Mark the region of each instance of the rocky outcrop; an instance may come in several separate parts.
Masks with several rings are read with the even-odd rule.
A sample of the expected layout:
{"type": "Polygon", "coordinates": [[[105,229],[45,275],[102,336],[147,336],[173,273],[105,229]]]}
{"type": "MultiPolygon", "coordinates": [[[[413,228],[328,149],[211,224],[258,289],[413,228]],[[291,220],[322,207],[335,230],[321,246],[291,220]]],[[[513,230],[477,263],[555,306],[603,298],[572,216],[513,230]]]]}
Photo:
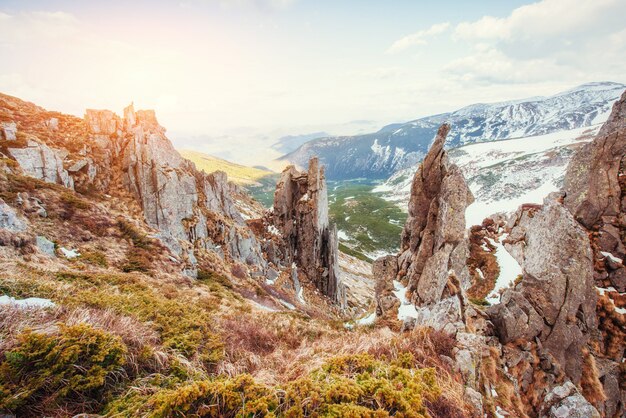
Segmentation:
{"type": "Polygon", "coordinates": [[[322,293],[341,305],[345,304],[345,293],[339,274],[339,268],[337,259],[338,249],[337,233],[335,227],[329,224],[327,191],[323,168],[315,157],[309,161],[308,172],[300,172],[293,166],[289,166],[283,171],[275,192],[272,222],[283,237],[284,246],[283,263],[287,265],[295,262],[298,267],[303,270],[307,277],[322,293]]]}
{"type": "Polygon", "coordinates": [[[378,282],[376,288],[377,314],[383,316],[390,312],[399,312],[397,317],[404,321],[402,329],[409,329],[416,325],[429,326],[455,334],[466,329],[466,304],[465,292],[471,283],[467,263],[469,252],[469,242],[465,227],[465,209],[474,199],[458,167],[450,162],[443,148],[450,126],[444,123],[440,128],[431,148],[414,176],[409,206],[409,215],[402,234],[401,254],[394,256],[389,256],[375,261],[373,269],[374,275],[378,282]],[[401,306],[397,311],[398,291],[403,292],[401,283],[405,283],[410,297],[399,297],[401,304],[415,306],[401,306]]]}
{"type": "Polygon", "coordinates": [[[15,159],[26,174],[46,182],[60,184],[68,188],[74,189],[74,180],[64,168],[63,161],[64,157],[63,153],[54,150],[43,143],[29,140],[26,147],[20,148],[9,148],[8,153],[15,159]]]}
{"type": "Polygon", "coordinates": [[[469,249],[465,228],[465,208],[473,202],[473,197],[459,168],[450,162],[443,148],[450,126],[444,123],[440,128],[434,142],[420,167],[414,177],[409,205],[409,215],[402,234],[402,252],[399,257],[400,276],[407,276],[409,289],[414,292],[414,301],[419,305],[427,305],[436,303],[446,296],[445,292],[450,276],[454,275],[464,288],[469,284],[469,273],[466,265],[469,249]]]}
{"type": "Polygon", "coordinates": [[[594,140],[575,154],[567,170],[564,185],[564,204],[590,236],[593,255],[593,276],[599,296],[596,310],[599,331],[597,339],[591,346],[605,398],[604,402],[598,403],[599,410],[606,416],[618,416],[624,414],[626,402],[626,390],[615,382],[624,380],[623,364],[626,350],[626,300],[622,297],[626,289],[626,268],[623,261],[626,255],[626,91],[614,105],[611,115],[594,140]]]}
{"type": "Polygon", "coordinates": [[[568,168],[565,180],[564,190],[566,194],[564,202],[568,209],[573,213],[577,220],[587,228],[591,228],[605,217],[616,217],[622,212],[626,204],[622,198],[622,189],[620,179],[623,174],[623,159],[626,152],[626,91],[621,99],[614,104],[612,114],[599,132],[595,140],[583,147],[573,158],[568,168]]]}
{"type": "MultiPolygon", "coordinates": [[[[178,153],[165,135],[165,129],[158,124],[154,111],[150,110],[135,111],[132,104],[124,109],[124,119],[109,111],[88,110],[85,119],[93,144],[104,151],[104,163],[113,167],[118,167],[121,175],[117,180],[140,204],[147,223],[160,231],[159,238],[175,253],[192,265],[185,270],[193,275],[195,260],[193,249],[197,247],[216,250],[219,245],[222,256],[225,252],[235,260],[262,271],[267,266],[255,236],[245,226],[232,198],[234,186],[228,183],[226,175],[220,172],[209,174],[198,171],[193,164],[178,153]]],[[[107,186],[113,179],[115,169],[92,169],[92,160],[85,158],[74,163],[69,170],[74,172],[98,173],[96,181],[107,186]]]]}
{"type": "Polygon", "coordinates": [[[521,207],[512,218],[510,234],[505,241],[505,247],[522,267],[523,277],[517,286],[504,291],[500,303],[489,309],[489,313],[502,343],[506,344],[518,340],[535,341],[553,358],[554,376],[564,373],[575,385],[580,382],[583,371],[583,350],[596,327],[595,305],[596,297],[593,280],[593,256],[587,234],[578,224],[570,213],[558,200],[559,196],[554,194],[546,198],[541,209],[521,207]]]}

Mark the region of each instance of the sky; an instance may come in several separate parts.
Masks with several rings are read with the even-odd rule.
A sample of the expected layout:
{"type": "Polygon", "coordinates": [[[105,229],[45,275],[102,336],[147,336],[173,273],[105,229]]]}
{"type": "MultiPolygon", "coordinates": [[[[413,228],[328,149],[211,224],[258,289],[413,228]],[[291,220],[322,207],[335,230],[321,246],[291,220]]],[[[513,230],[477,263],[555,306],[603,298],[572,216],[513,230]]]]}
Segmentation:
{"type": "Polygon", "coordinates": [[[386,124],[454,110],[473,103],[501,101],[556,93],[590,81],[626,81],[626,0],[485,0],[481,1],[361,0],[222,0],[138,1],[0,0],[0,92],[20,97],[47,108],[81,116],[86,108],[106,108],[119,112],[133,100],[136,108],[153,108],[177,148],[193,148],[250,165],[278,156],[268,146],[281,136],[323,131],[333,134],[353,134],[377,129],[386,124]]]}

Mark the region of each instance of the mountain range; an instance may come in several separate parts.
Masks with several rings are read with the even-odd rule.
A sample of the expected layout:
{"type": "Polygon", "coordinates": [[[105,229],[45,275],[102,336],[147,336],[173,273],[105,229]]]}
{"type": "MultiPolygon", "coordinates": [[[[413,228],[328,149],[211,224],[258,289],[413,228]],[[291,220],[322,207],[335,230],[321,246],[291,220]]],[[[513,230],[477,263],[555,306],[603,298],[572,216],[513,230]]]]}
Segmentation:
{"type": "Polygon", "coordinates": [[[311,156],[317,156],[326,167],[326,176],[332,180],[351,179],[355,178],[386,179],[397,171],[414,165],[423,158],[431,143],[438,127],[444,122],[449,122],[452,127],[445,144],[447,149],[482,142],[542,135],[595,125],[606,120],[613,104],[619,97],[626,85],[612,82],[593,82],[547,97],[541,97],[487,104],[474,104],[452,112],[429,116],[408,122],[388,125],[374,133],[352,136],[338,136],[316,139],[305,143],[295,150],[278,159],[304,167],[311,156]]]}

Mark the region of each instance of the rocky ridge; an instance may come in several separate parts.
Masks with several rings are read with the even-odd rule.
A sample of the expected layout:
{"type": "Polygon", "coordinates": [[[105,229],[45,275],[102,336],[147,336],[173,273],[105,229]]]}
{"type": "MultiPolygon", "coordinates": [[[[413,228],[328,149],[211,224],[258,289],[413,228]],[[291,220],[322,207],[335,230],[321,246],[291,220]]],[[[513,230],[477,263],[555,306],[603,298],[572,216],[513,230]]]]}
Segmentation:
{"type": "Polygon", "coordinates": [[[448,162],[443,146],[449,127],[442,125],[429,152],[414,177],[409,206],[409,215],[402,237],[402,252],[397,256],[388,256],[374,262],[373,272],[376,282],[377,316],[401,320],[403,330],[426,325],[453,333],[457,345],[453,361],[468,386],[466,398],[473,399],[476,391],[481,393],[482,401],[473,403],[480,413],[491,404],[497,413],[521,416],[557,417],[567,416],[612,417],[624,414],[623,364],[624,316],[621,311],[623,290],[620,285],[624,243],[621,170],[626,140],[624,133],[625,96],[614,108],[611,116],[592,143],[580,150],[569,165],[564,194],[555,193],[546,197],[543,204],[522,205],[513,215],[485,220],[476,239],[483,240],[482,250],[490,254],[498,244],[510,254],[521,269],[521,276],[507,278],[497,302],[487,309],[468,300],[466,292],[482,275],[476,275],[475,255],[469,253],[464,213],[472,198],[460,171],[448,162]]]}
{"type": "Polygon", "coordinates": [[[337,136],[317,139],[307,142],[281,159],[304,167],[311,156],[318,156],[327,169],[327,177],[332,180],[361,178],[376,179],[386,179],[399,170],[413,166],[425,156],[440,125],[445,122],[453,124],[446,141],[446,149],[482,142],[536,136],[591,126],[605,121],[613,102],[617,100],[625,87],[622,83],[599,82],[586,84],[549,97],[540,97],[497,103],[471,105],[453,112],[429,116],[408,122],[389,125],[374,133],[352,136],[337,136]]]}
{"type": "MultiPolygon", "coordinates": [[[[251,199],[221,172],[207,173],[196,169],[195,165],[181,156],[173,147],[152,110],[135,110],[132,104],[124,109],[123,118],[108,110],[87,110],[83,120],[43,109],[15,98],[1,95],[3,139],[0,143],[1,155],[15,166],[17,172],[85,194],[97,194],[124,199],[130,211],[136,211],[154,232],[153,236],[170,250],[182,273],[196,278],[199,265],[205,265],[206,260],[223,265],[225,269],[242,269],[247,277],[275,279],[279,275],[293,276],[297,268],[325,295],[337,302],[343,299],[338,270],[336,235],[328,223],[327,202],[323,172],[310,172],[309,190],[303,192],[312,199],[308,204],[287,210],[275,226],[273,220],[279,218],[265,214],[261,206],[251,199]],[[272,228],[288,233],[287,227],[294,222],[308,221],[308,227],[294,231],[293,237],[303,237],[299,243],[277,240],[272,228]],[[253,226],[264,218],[271,219],[259,233],[253,226]]],[[[277,198],[285,203],[286,196],[277,191],[277,198]]]]}

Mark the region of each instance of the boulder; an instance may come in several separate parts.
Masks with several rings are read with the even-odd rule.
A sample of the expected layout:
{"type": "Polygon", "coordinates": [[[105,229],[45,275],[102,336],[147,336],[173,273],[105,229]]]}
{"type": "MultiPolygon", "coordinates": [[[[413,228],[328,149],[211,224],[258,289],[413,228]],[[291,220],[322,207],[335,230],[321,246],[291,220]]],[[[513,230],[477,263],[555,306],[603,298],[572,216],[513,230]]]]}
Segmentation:
{"type": "Polygon", "coordinates": [[[36,236],[36,245],[39,251],[51,257],[56,257],[55,249],[55,245],[54,243],[43,236],[36,236]]]}
{"type": "Polygon", "coordinates": [[[544,413],[540,416],[550,418],[600,418],[601,416],[597,410],[580,394],[574,385],[570,381],[566,381],[565,383],[552,389],[552,390],[546,397],[544,401],[544,413]]]}
{"type": "Polygon", "coordinates": [[[10,206],[4,202],[4,200],[0,198],[0,229],[5,229],[13,233],[26,231],[27,227],[27,223],[19,217],[15,210],[10,206]]]}

